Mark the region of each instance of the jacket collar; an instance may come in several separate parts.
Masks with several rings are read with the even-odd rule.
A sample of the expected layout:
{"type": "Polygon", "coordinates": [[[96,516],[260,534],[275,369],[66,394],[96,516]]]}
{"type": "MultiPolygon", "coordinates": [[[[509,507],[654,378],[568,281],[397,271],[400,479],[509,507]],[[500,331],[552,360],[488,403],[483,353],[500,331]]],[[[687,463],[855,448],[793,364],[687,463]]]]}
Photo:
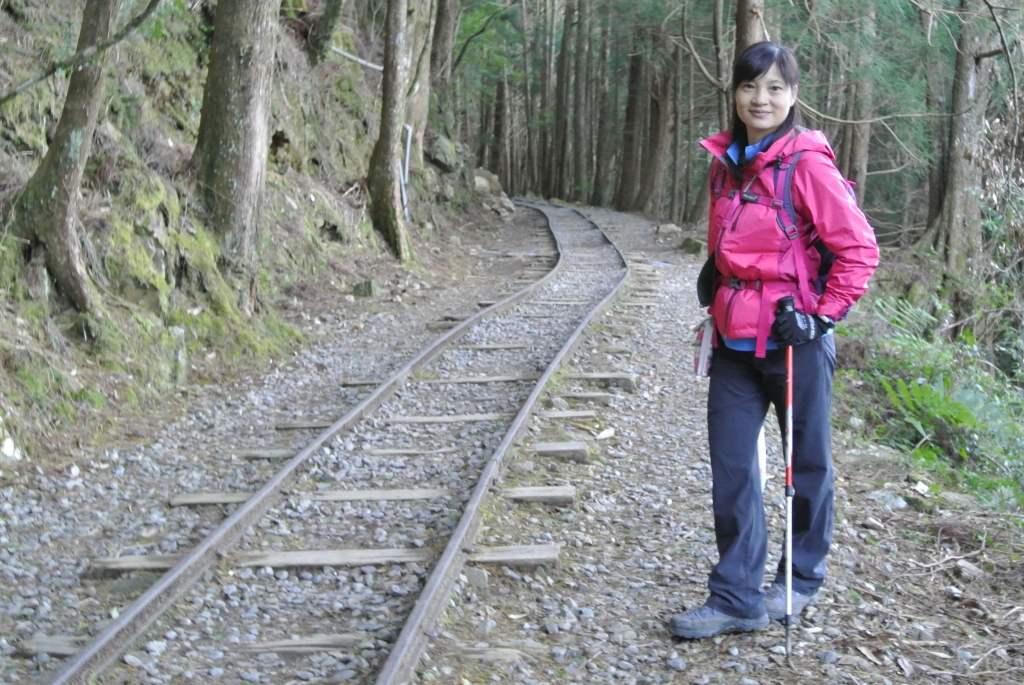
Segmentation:
{"type": "MultiPolygon", "coordinates": [[[[768,149],[761,152],[752,162],[751,166],[757,167],[762,166],[764,162],[784,155],[806,150],[811,150],[823,153],[832,161],[835,156],[824,135],[821,131],[795,128],[793,130],[771,144],[768,149]]],[[[701,141],[701,145],[713,155],[720,158],[725,155],[728,148],[733,143],[733,135],[731,129],[701,141]]]]}

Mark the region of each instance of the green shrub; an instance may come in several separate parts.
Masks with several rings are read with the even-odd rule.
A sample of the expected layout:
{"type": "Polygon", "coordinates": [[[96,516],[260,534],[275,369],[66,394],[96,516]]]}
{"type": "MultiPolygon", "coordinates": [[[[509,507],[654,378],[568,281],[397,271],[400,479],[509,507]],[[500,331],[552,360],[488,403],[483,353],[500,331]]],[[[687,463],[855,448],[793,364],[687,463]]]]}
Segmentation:
{"type": "Polygon", "coordinates": [[[868,322],[857,337],[869,339],[872,351],[866,369],[843,372],[839,380],[857,388],[850,398],[860,406],[874,407],[865,417],[879,440],[906,452],[923,467],[943,473],[951,482],[967,484],[982,498],[1003,505],[1024,506],[1024,393],[981,352],[968,331],[955,340],[942,339],[940,318],[904,300],[875,300],[868,322]]]}

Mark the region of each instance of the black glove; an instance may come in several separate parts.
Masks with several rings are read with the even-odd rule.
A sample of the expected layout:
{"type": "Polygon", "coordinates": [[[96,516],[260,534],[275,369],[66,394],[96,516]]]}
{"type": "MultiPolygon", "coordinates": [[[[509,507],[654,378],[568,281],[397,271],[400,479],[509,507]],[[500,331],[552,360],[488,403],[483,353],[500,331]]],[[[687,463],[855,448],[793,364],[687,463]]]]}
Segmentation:
{"type": "Polygon", "coordinates": [[[828,323],[814,314],[810,314],[791,308],[786,308],[776,312],[776,317],[771,329],[773,338],[777,345],[785,347],[812,341],[827,332],[831,327],[828,323]]]}

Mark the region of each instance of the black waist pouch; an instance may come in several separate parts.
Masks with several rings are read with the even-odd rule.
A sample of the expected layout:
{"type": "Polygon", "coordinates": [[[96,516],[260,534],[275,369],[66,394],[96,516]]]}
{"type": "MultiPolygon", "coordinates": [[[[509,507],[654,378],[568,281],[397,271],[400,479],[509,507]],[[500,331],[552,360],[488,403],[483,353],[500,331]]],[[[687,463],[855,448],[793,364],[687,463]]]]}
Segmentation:
{"type": "Polygon", "coordinates": [[[698,300],[701,307],[708,307],[712,305],[715,293],[715,284],[719,273],[716,266],[714,252],[708,258],[702,268],[698,277],[696,287],[698,300]]]}

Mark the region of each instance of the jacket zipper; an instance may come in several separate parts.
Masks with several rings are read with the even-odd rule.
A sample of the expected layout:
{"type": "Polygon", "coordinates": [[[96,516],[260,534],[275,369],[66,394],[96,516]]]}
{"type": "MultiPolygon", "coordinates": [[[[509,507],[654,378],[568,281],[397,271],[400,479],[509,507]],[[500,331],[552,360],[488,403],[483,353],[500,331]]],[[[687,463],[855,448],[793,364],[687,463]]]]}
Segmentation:
{"type": "Polygon", "coordinates": [[[728,333],[728,325],[732,306],[735,298],[738,294],[740,290],[733,290],[733,292],[730,296],[727,302],[723,326],[724,331],[728,333]]]}

